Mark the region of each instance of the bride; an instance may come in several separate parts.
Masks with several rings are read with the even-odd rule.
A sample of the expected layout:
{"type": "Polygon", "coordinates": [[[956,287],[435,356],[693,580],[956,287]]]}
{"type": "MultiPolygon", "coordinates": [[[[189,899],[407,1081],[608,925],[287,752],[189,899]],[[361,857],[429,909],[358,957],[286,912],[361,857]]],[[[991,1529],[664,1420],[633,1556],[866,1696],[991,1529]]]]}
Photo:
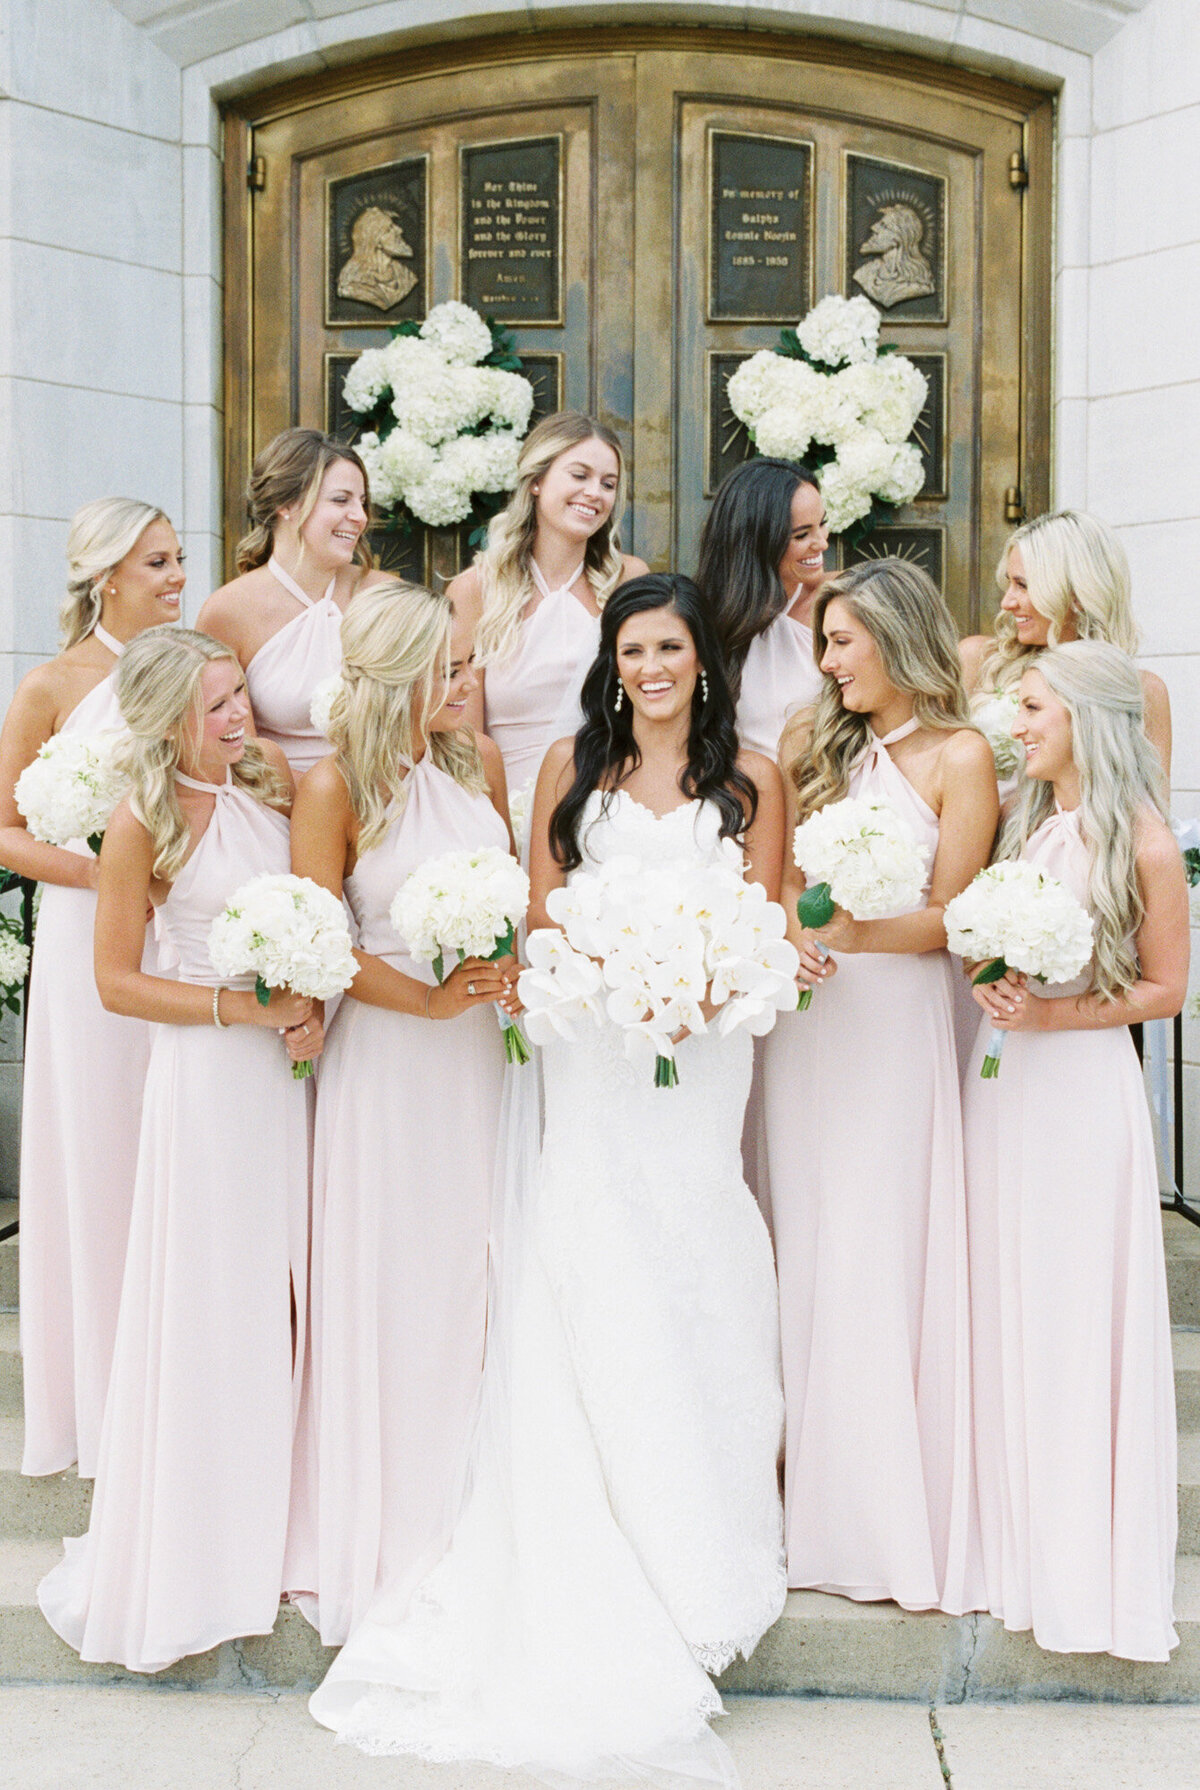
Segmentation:
{"type": "MultiPolygon", "coordinates": [[[[767,1231],[740,1174],[740,1135],[752,1061],[749,1035],[687,1037],[678,1051],[679,1086],[665,1091],[627,1061],[618,1031],[606,1022],[574,1043],[558,1042],[544,1051],[545,1131],[538,1156],[536,1076],[510,1072],[505,1133],[504,1246],[471,1482],[449,1552],[408,1602],[382,1590],[310,1702],[314,1717],[366,1752],[519,1766],[549,1778],[686,1778],[736,1784],[731,1756],[707,1725],[722,1705],[709,1676],[750,1651],[783,1609],[785,1575],[776,1466],[782,1426],[776,1286],[767,1231]]],[[[547,753],[534,799],[531,925],[543,924],[550,889],[617,854],[660,865],[746,857],[746,874],[777,896],[782,846],[782,786],[774,764],[737,747],[729,689],[698,591],[683,577],[647,574],[620,587],[602,611],[599,651],[583,685],[583,727],[547,753]]]]}

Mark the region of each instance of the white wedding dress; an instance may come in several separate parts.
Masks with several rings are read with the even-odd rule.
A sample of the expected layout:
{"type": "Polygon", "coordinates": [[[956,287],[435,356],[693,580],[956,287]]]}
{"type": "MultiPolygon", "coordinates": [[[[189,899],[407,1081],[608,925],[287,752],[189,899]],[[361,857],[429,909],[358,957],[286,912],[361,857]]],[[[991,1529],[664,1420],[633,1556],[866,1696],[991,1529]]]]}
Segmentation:
{"type": "MultiPolygon", "coordinates": [[[[722,1706],[708,1675],[751,1650],[784,1607],[785,1573],[776,1465],[783,1424],[776,1287],[767,1230],[741,1176],[740,1136],[753,1059],[749,1035],[691,1037],[678,1050],[679,1086],[664,1090],[627,1062],[619,1033],[607,1023],[575,1041],[544,1050],[545,1130],[539,1155],[536,1074],[510,1069],[502,1155],[506,1162],[502,1259],[470,1485],[449,1551],[412,1597],[384,1587],[310,1701],[314,1717],[366,1752],[519,1766],[552,1781],[606,1777],[737,1784],[732,1758],[707,1724],[722,1706]]],[[[623,793],[590,799],[582,831],[586,869],[618,853],[655,863],[709,861],[736,848],[720,840],[713,806],[690,802],[660,818],[623,793]]]]}

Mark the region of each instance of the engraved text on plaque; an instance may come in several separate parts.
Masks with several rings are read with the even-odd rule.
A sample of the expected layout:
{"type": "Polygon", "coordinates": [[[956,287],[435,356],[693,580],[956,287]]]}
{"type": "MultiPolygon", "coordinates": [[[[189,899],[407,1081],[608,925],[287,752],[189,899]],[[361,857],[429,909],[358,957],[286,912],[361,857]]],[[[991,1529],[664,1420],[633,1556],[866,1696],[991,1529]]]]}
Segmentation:
{"type": "Polygon", "coordinates": [[[561,324],[561,137],[549,137],[462,148],[462,297],[481,314],[509,324],[561,324]]]}
{"type": "Polygon", "coordinates": [[[710,133],[710,185],[709,317],[713,320],[794,323],[809,308],[809,199],[811,148],[807,143],[771,137],[736,135],[715,130],[710,133]]]}

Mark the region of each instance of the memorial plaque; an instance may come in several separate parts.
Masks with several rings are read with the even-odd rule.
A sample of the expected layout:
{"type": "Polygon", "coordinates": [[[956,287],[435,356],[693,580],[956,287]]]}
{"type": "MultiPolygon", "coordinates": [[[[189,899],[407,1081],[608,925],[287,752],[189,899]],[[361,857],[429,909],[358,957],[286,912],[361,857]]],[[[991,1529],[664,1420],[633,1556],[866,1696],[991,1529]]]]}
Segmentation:
{"type": "Polygon", "coordinates": [[[554,136],[461,148],[462,249],[460,282],[463,300],[484,316],[509,325],[561,325],[562,137],[554,136]]]}
{"type": "Polygon", "coordinates": [[[428,549],[428,530],[422,525],[417,524],[407,533],[379,527],[372,529],[368,537],[379,569],[407,582],[427,586],[429,582],[428,549]]]}
{"type": "Polygon", "coordinates": [[[709,133],[709,320],[719,321],[795,323],[810,307],[810,202],[812,145],[792,139],[732,134],[714,130],[709,133]]]}
{"type": "Polygon", "coordinates": [[[563,409],[563,357],[561,353],[553,351],[545,353],[520,353],[522,375],[529,380],[533,388],[534,400],[530,420],[530,429],[545,417],[563,409]]]}
{"type": "Polygon", "coordinates": [[[427,307],[426,272],[428,257],[427,158],[422,155],[327,184],[326,325],[331,326],[391,326],[405,319],[422,319],[427,307]]]}
{"type": "Polygon", "coordinates": [[[349,446],[355,443],[362,429],[362,416],[347,405],[342,394],[345,377],[358,357],[354,352],[328,352],[325,356],[324,431],[339,442],[349,446]]]}
{"type": "Polygon", "coordinates": [[[751,456],[754,450],[746,425],[732,412],[727,393],[728,380],[751,355],[745,353],[709,352],[708,361],[706,416],[707,420],[706,437],[707,444],[705,496],[712,496],[729,473],[751,456]]]}
{"type": "Polygon", "coordinates": [[[936,526],[895,526],[890,524],[876,527],[856,547],[842,541],[842,564],[846,567],[872,560],[893,557],[902,558],[920,567],[944,595],[944,530],[936,526]]]}
{"type": "Polygon", "coordinates": [[[946,355],[942,353],[912,354],[906,356],[928,380],[927,398],[910,437],[921,452],[925,475],[918,499],[944,500],[948,497],[946,461],[946,355]]]}
{"type": "Polygon", "coordinates": [[[883,313],[885,322],[946,322],[945,209],[945,180],[939,176],[864,156],[847,154],[846,291],[849,296],[864,292],[883,313]]]}

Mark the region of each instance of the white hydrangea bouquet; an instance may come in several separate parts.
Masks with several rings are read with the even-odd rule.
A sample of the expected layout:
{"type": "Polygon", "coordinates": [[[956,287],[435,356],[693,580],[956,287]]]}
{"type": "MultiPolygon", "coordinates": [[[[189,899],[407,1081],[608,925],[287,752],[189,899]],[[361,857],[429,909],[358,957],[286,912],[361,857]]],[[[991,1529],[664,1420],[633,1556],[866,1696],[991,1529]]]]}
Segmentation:
{"type": "MultiPolygon", "coordinates": [[[[450,851],[429,859],[408,877],[389,908],[391,923],[415,962],[431,962],[438,984],[445,980],[445,958],[455,953],[460,964],[469,956],[495,962],[515,950],[515,932],[529,905],[530,879],[515,858],[499,847],[485,847],[470,851],[450,851]]],[[[529,1046],[516,1020],[497,1005],[508,1062],[522,1065],[530,1060],[529,1046]]]]}
{"type": "MultiPolygon", "coordinates": [[[[1094,921],[1072,893],[1058,881],[1024,860],[1005,860],[982,870],[968,887],[946,905],[945,918],[948,948],[952,953],[982,965],[972,980],[976,986],[1000,981],[1009,969],[1025,973],[1044,983],[1066,983],[1081,975],[1092,957],[1094,921]]],[[[996,1078],[1006,1033],[992,1027],[981,1071],[983,1079],[996,1078]]]]}
{"type": "MultiPolygon", "coordinates": [[[[928,853],[898,813],[887,804],[850,796],[819,809],[796,828],[793,843],[794,861],[804,873],[808,884],[796,907],[802,925],[813,930],[829,924],[838,906],[858,921],[880,918],[911,910],[920,902],[929,865],[928,853]]],[[[811,1005],[812,989],[802,989],[797,1005],[799,1011],[811,1005]]],[[[829,954],[819,940],[816,947],[823,957],[829,954]]]]}
{"type": "Polygon", "coordinates": [[[701,1004],[706,999],[719,1010],[712,1024],[721,1036],[741,1025],[758,1036],[770,1031],[778,1012],[794,1008],[798,955],[785,937],[786,916],[758,884],[748,883],[732,861],[707,866],[648,868],[634,858],[617,857],[593,872],[578,873],[548,897],[547,912],[563,931],[537,930],[527,940],[528,968],[518,982],[531,1037],[542,1043],[555,1036],[573,1038],[581,1020],[602,1021],[604,1015],[623,1032],[626,1056],[636,1065],[652,1063],[655,1087],[677,1086],[674,1034],[684,1028],[695,1035],[709,1030],[701,1004]]]}
{"type": "Polygon", "coordinates": [[[61,847],[83,838],[96,854],[113,811],[127,792],[128,780],[118,767],[116,752],[124,737],[118,732],[89,735],[63,731],[48,739],[15,782],[15,802],[33,838],[61,847]]]}
{"type": "Polygon", "coordinates": [[[1019,692],[1015,685],[1007,690],[994,692],[972,705],[972,721],[984,735],[993,753],[997,776],[1001,779],[1013,776],[1018,769],[1023,757],[1021,746],[1013,736],[1012,728],[1019,715],[1019,692]]]}
{"type": "Polygon", "coordinates": [[[30,948],[24,941],[20,924],[12,916],[0,916],[0,1006],[15,1014],[20,1012],[22,990],[30,967],[30,948]]]}
{"type": "Polygon", "coordinates": [[[400,323],[385,347],[363,351],[346,374],[342,393],[347,406],[362,417],[364,431],[355,444],[368,470],[373,502],[385,527],[405,533],[414,520],[435,527],[451,526],[473,516],[477,525],[471,544],[516,482],[517,460],[533,407],[533,386],[522,374],[511,335],[460,302],[449,301],[433,308],[423,323],[400,323]]]}
{"type": "MultiPolygon", "coordinates": [[[[208,940],[209,958],[219,977],[231,979],[253,974],[256,997],[266,1007],[272,990],[285,988],[298,995],[325,1001],[348,988],[358,971],[344,908],[333,894],[313,880],[291,874],[264,874],[252,879],[238,889],[212,923],[208,940]]],[[[292,1064],[293,1077],[299,1081],[313,1075],[311,1060],[292,1064]]]]}
{"type": "Polygon", "coordinates": [[[761,454],[806,462],[817,474],[832,534],[845,534],[854,545],[895,508],[914,499],[925,481],[921,453],[910,438],[927,396],[927,379],[912,362],[878,343],[881,314],[867,297],[826,296],[792,329],[783,330],[776,348],[755,353],[734,372],[727,384],[728,403],[761,454]]]}

